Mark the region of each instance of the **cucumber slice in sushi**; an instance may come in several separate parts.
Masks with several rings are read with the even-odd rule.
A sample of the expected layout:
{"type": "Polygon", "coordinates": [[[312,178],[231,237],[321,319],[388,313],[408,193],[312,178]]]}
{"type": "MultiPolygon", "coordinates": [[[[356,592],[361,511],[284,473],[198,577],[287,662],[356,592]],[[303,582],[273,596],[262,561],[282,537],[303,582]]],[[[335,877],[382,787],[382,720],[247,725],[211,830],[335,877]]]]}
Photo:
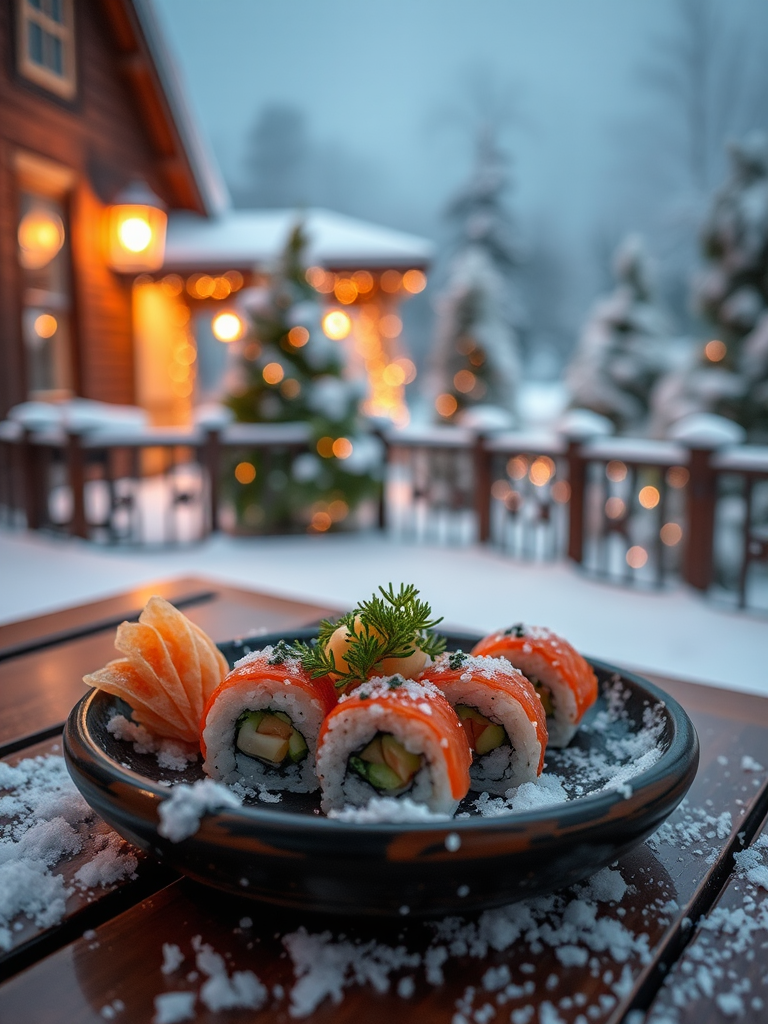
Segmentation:
{"type": "Polygon", "coordinates": [[[402,792],[410,786],[414,777],[421,767],[423,759],[421,755],[410,753],[393,735],[386,733],[379,733],[359,754],[349,757],[349,767],[378,790],[394,794],[402,792]]]}
{"type": "Polygon", "coordinates": [[[236,747],[240,752],[275,766],[281,766],[287,759],[292,763],[297,764],[307,756],[308,748],[303,736],[293,727],[290,717],[282,711],[247,711],[239,717],[236,729],[236,747]]]}

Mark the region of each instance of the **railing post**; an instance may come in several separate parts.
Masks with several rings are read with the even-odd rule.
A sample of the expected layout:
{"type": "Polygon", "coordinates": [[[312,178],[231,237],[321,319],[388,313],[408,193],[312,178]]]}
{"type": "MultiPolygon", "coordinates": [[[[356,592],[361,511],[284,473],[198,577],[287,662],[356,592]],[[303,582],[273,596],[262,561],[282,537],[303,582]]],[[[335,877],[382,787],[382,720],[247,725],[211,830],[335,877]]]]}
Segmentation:
{"type": "Polygon", "coordinates": [[[219,528],[219,505],[221,444],[220,431],[219,427],[207,427],[203,449],[203,461],[208,478],[208,518],[210,526],[210,532],[217,532],[219,528]]]}
{"type": "Polygon", "coordinates": [[[487,449],[485,437],[480,432],[475,439],[473,458],[474,470],[475,509],[477,523],[477,534],[479,543],[490,541],[491,531],[491,488],[492,484],[491,475],[492,453],[487,449]]]}
{"type": "Polygon", "coordinates": [[[84,495],[85,485],[85,474],[84,455],[80,434],[68,432],[66,450],[67,472],[72,499],[72,512],[69,527],[70,535],[84,538],[88,538],[88,525],[86,520],[84,495]]]}
{"type": "Polygon", "coordinates": [[[712,467],[713,447],[690,446],[689,467],[690,477],[687,492],[687,536],[683,559],[683,579],[689,585],[704,592],[709,588],[713,577],[713,555],[716,500],[716,475],[712,467]]]}
{"type": "Polygon", "coordinates": [[[378,526],[381,531],[385,532],[387,528],[387,489],[390,466],[391,448],[387,435],[383,429],[374,429],[373,434],[378,437],[383,447],[382,470],[382,477],[378,500],[378,526]]]}
{"type": "Polygon", "coordinates": [[[38,447],[34,444],[32,431],[25,425],[20,447],[23,482],[24,506],[27,528],[31,530],[39,530],[41,525],[41,504],[40,499],[41,483],[39,479],[40,455],[38,447]]]}
{"type": "Polygon", "coordinates": [[[570,496],[568,504],[568,558],[580,564],[583,560],[584,532],[584,511],[586,487],[586,471],[587,463],[582,454],[581,445],[579,440],[569,439],[566,454],[568,465],[568,480],[570,488],[570,496]]]}

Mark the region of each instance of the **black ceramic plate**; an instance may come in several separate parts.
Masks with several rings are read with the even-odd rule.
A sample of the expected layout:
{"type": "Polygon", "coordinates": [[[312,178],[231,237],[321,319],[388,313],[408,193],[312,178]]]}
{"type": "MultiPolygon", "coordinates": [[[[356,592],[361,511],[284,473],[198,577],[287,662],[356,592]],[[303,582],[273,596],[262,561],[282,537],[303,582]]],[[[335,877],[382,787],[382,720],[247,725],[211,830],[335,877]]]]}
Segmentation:
{"type": "MultiPolygon", "coordinates": [[[[74,707],[64,731],[64,751],[74,781],[90,805],[122,836],[177,870],[200,881],[243,896],[307,910],[352,914],[440,914],[491,907],[565,886],[590,875],[642,841],[673,811],[689,788],[698,766],[698,741],[693,725],[677,702],[643,678],[592,660],[602,693],[566,752],[547,752],[547,770],[561,777],[572,798],[556,805],[483,818],[474,806],[477,793],[466,798],[454,820],[412,824],[352,824],[326,818],[319,813],[319,795],[284,794],[279,804],[260,803],[206,815],[197,833],[176,845],[158,835],[158,807],[170,792],[160,781],[191,782],[203,777],[199,763],[180,773],[160,769],[155,757],[136,753],[133,745],[115,739],[105,727],[115,712],[130,713],[125,703],[102,691],[92,691],[74,707]],[[640,759],[644,716],[655,715],[658,751],[635,763],[625,755],[635,736],[640,759]],[[611,791],[587,764],[609,764],[618,750],[614,783],[655,757],[656,761],[611,791]]],[[[281,637],[272,635],[221,645],[230,662],[281,637]]],[[[451,634],[448,649],[470,649],[478,636],[451,634]]]]}

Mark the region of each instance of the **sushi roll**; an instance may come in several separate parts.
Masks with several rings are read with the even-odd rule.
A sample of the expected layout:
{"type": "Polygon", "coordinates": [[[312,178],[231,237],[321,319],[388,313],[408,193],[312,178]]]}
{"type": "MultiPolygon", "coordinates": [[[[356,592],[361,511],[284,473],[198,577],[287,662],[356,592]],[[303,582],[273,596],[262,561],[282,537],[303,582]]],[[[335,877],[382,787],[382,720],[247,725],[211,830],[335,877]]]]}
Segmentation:
{"type": "Polygon", "coordinates": [[[318,744],[317,771],[323,792],[322,805],[326,812],[346,806],[366,806],[375,795],[397,797],[404,794],[417,803],[424,804],[433,812],[452,813],[468,791],[471,756],[465,730],[445,697],[432,683],[415,681],[396,676],[372,678],[341,699],[323,723],[318,744]]]}
{"type": "Polygon", "coordinates": [[[264,786],[270,789],[309,793],[319,787],[314,767],[318,736],[323,719],[336,703],[336,694],[332,683],[324,678],[313,680],[282,645],[257,651],[240,660],[212,695],[203,713],[200,729],[204,771],[210,777],[230,785],[239,783],[247,787],[264,786]]]}
{"type": "Polygon", "coordinates": [[[435,665],[424,672],[421,679],[432,683],[439,688],[453,707],[464,727],[473,757],[470,773],[471,789],[502,796],[509,788],[535,781],[542,771],[547,740],[546,716],[540,698],[529,680],[507,661],[499,658],[468,656],[460,651],[440,656],[435,665]]]}
{"type": "Polygon", "coordinates": [[[555,748],[565,747],[573,737],[587,709],[596,701],[598,690],[596,676],[587,662],[568,642],[546,628],[517,624],[486,637],[473,648],[472,655],[506,659],[527,677],[539,693],[546,715],[549,740],[548,745],[555,748]]]}

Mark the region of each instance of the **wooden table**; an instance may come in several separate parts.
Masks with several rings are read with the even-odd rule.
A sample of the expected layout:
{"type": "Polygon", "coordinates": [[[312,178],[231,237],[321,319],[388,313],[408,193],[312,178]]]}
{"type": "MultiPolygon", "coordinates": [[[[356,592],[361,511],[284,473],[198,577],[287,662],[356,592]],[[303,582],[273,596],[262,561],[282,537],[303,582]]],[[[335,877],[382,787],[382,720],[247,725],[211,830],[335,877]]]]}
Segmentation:
{"type": "MultiPolygon", "coordinates": [[[[689,712],[701,737],[701,766],[688,798],[659,833],[616,865],[628,888],[619,902],[595,902],[595,891],[581,889],[532,906],[521,935],[444,960],[442,985],[426,982],[424,966],[392,972],[388,992],[353,984],[338,1005],[326,998],[308,1019],[312,1021],[429,1021],[528,1024],[615,1022],[665,1021],[768,1020],[768,985],[764,984],[768,930],[760,930],[761,905],[768,893],[745,882],[732,856],[756,842],[765,865],[768,851],[759,848],[768,810],[768,772],[753,763],[768,764],[768,700],[682,681],[655,677],[689,712]],[[596,906],[598,926],[568,945],[552,931],[571,916],[578,896],[581,909],[596,906]],[[756,938],[750,944],[716,926],[740,920],[742,935],[752,929],[756,938]],[[414,977],[414,992],[406,998],[395,990],[402,975],[414,977]]],[[[198,997],[195,1021],[289,1021],[294,974],[281,938],[303,925],[313,934],[328,929],[350,942],[374,940],[418,954],[448,946],[428,924],[405,920],[394,922],[318,918],[233,899],[175,876],[139,853],[135,878],[70,896],[63,923],[43,929],[22,918],[9,951],[0,953],[0,1023],[152,1021],[157,994],[182,989],[198,992],[205,976],[186,977],[195,966],[191,940],[196,935],[226,957],[227,970],[253,970],[270,991],[262,1009],[211,1012],[198,997]],[[181,970],[171,975],[161,973],[163,943],[178,943],[187,958],[181,970]]],[[[81,675],[111,658],[115,624],[136,616],[150,594],[162,593],[219,641],[252,630],[290,629],[335,611],[195,578],[154,584],[102,601],[0,627],[0,757],[11,764],[35,754],[61,753],[60,732],[69,709],[82,694],[81,675]]],[[[92,823],[82,851],[57,868],[68,882],[111,832],[99,821],[92,823]]],[[[499,915],[474,922],[474,936],[482,939],[490,924],[510,919],[499,915]]],[[[528,911],[518,905],[515,921],[528,911]]]]}

